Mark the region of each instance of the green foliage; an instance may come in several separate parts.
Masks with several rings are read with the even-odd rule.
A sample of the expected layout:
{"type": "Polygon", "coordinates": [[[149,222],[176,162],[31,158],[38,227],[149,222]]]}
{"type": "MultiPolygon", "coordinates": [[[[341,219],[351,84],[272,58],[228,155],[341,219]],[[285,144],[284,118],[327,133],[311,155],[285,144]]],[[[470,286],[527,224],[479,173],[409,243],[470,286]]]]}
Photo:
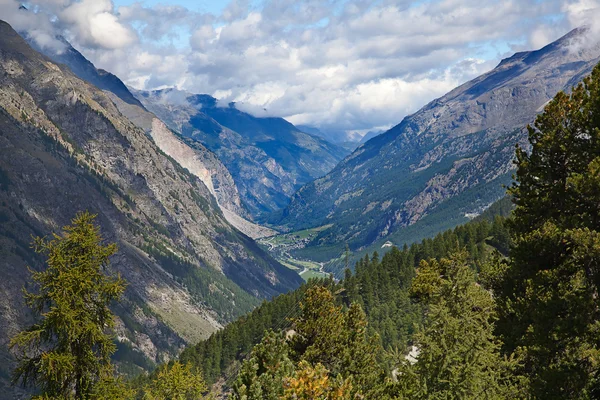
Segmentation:
{"type": "Polygon", "coordinates": [[[195,300],[206,304],[217,313],[221,322],[226,323],[249,312],[259,304],[259,300],[228,279],[221,273],[209,267],[199,267],[174,254],[168,247],[159,241],[155,241],[150,244],[141,246],[150,255],[167,271],[173,275],[176,280],[185,285],[195,300]]]}
{"type": "Polygon", "coordinates": [[[311,400],[315,399],[330,400],[349,400],[353,398],[352,393],[352,385],[349,378],[345,380],[339,379],[331,379],[329,372],[323,365],[318,364],[314,367],[304,360],[298,365],[298,370],[293,377],[289,377],[285,382],[285,390],[284,395],[280,398],[283,400],[311,400]]]}
{"type": "MultiPolygon", "coordinates": [[[[251,313],[233,322],[206,340],[184,350],[180,359],[201,368],[208,382],[213,383],[221,376],[231,374],[230,369],[235,361],[249,354],[255,344],[259,343],[268,329],[279,331],[291,327],[289,319],[299,312],[299,303],[306,290],[314,285],[326,285],[336,294],[336,302],[349,308],[355,302],[362,307],[369,323],[367,328],[371,336],[377,333],[382,347],[388,351],[407,348],[416,326],[422,323],[422,307],[410,300],[409,290],[415,271],[421,260],[444,257],[464,246],[470,250],[469,262],[478,268],[489,254],[492,243],[499,248],[508,249],[508,235],[503,218],[490,219],[483,218],[401,250],[394,248],[381,258],[369,256],[363,258],[356,265],[354,274],[347,269],[344,279],[336,286],[330,281],[311,281],[292,292],[277,297],[269,302],[265,302],[251,313]]],[[[386,368],[390,366],[384,354],[376,355],[386,368]]]]}
{"type": "Polygon", "coordinates": [[[376,389],[382,382],[383,372],[376,359],[377,354],[381,353],[376,340],[368,335],[366,318],[359,305],[355,304],[345,311],[342,306],[337,305],[334,296],[328,288],[317,285],[310,288],[305,292],[299,317],[294,319],[292,328],[288,333],[291,339],[287,339],[281,334],[269,333],[259,345],[255,346],[249,359],[245,360],[233,388],[232,400],[312,398],[348,398],[365,395],[371,399],[376,389]]]}
{"type": "Polygon", "coordinates": [[[598,303],[600,248],[600,214],[597,207],[600,202],[600,90],[600,66],[569,95],[560,92],[548,105],[529,130],[530,152],[517,148],[517,181],[510,189],[516,204],[514,215],[509,222],[514,244],[508,260],[498,259],[487,269],[486,280],[497,300],[499,313],[498,332],[502,335],[507,353],[519,348],[524,356],[523,373],[530,377],[532,396],[545,399],[589,399],[599,370],[600,318],[598,303]]]}
{"type": "Polygon", "coordinates": [[[134,400],[135,398],[136,390],[129,384],[120,379],[109,377],[99,381],[94,387],[90,396],[90,400],[134,400]]]}
{"type": "Polygon", "coordinates": [[[245,355],[249,354],[255,344],[259,343],[267,330],[272,329],[278,330],[290,326],[289,317],[293,315],[305,290],[316,282],[309,282],[292,292],[278,296],[269,302],[264,302],[249,314],[229,324],[223,329],[213,334],[209,339],[200,342],[195,346],[186,348],[180,356],[180,360],[185,363],[189,362],[202,370],[208,383],[213,383],[230,368],[233,363],[245,355]]]}
{"type": "Polygon", "coordinates": [[[473,219],[474,222],[480,221],[485,219],[490,222],[499,217],[509,217],[515,207],[513,201],[512,197],[507,195],[495,202],[491,205],[478,216],[473,219]]]}
{"type": "Polygon", "coordinates": [[[284,393],[284,382],[286,378],[292,376],[294,372],[294,365],[289,357],[289,348],[283,334],[277,334],[270,330],[265,336],[261,342],[253,348],[249,358],[245,360],[235,382],[232,388],[231,400],[279,400],[284,393]]]}
{"type": "MultiPolygon", "coordinates": [[[[235,388],[237,398],[301,398],[454,399],[591,399],[600,397],[600,310],[598,303],[600,276],[600,65],[570,96],[560,92],[529,129],[531,153],[517,148],[517,182],[510,189],[516,208],[508,221],[493,214],[509,212],[508,197],[470,223],[402,250],[393,249],[380,260],[377,254],[363,256],[352,273],[348,268],[341,283],[323,282],[305,289],[300,315],[293,319],[291,340],[272,332],[244,363],[235,388]],[[385,377],[386,367],[398,366],[397,382],[385,377]],[[402,350],[413,344],[419,355],[409,361],[402,350]],[[386,365],[391,357],[396,364],[386,365]],[[382,357],[384,347],[388,358],[382,357]]],[[[227,329],[200,345],[204,365],[243,356],[238,347],[234,352],[223,341],[225,335],[235,335],[227,329]],[[229,351],[228,358],[220,358],[224,351],[229,351]]],[[[242,324],[237,326],[247,347],[264,327],[287,328],[281,321],[294,314],[294,292],[277,300],[285,308],[275,311],[276,318],[262,318],[251,338],[242,324]]],[[[269,302],[243,322],[252,324],[262,310],[276,310],[269,302]]]]}
{"type": "Polygon", "coordinates": [[[303,361],[314,367],[320,364],[330,372],[333,376],[340,377],[344,380],[348,379],[353,383],[352,395],[362,394],[370,398],[382,382],[383,370],[377,361],[377,356],[383,352],[377,339],[367,333],[367,319],[359,304],[353,303],[346,311],[340,306],[336,305],[334,296],[329,289],[322,286],[316,286],[309,289],[305,294],[301,307],[302,312],[298,318],[294,319],[293,326],[294,333],[290,341],[291,355],[292,360],[298,363],[303,361]]]}
{"type": "Polygon", "coordinates": [[[596,67],[591,76],[573,90],[570,96],[561,92],[547,105],[544,111],[536,120],[534,127],[528,127],[531,150],[530,154],[523,149],[517,147],[517,182],[511,187],[510,192],[514,196],[516,205],[513,229],[516,233],[524,233],[540,227],[548,220],[556,221],[561,227],[597,227],[599,221],[596,213],[589,207],[595,196],[594,187],[598,177],[598,158],[600,154],[600,67],[596,67]]]}
{"type": "Polygon", "coordinates": [[[524,380],[514,374],[517,363],[513,357],[505,358],[500,353],[501,344],[494,334],[495,309],[493,300],[489,292],[476,283],[474,271],[466,264],[467,254],[461,252],[439,261],[422,261],[412,285],[411,294],[427,305],[427,316],[425,326],[413,337],[418,354],[416,363],[412,365],[409,361],[402,360],[399,376],[400,397],[414,399],[507,399],[522,398],[520,386],[524,380]]]}
{"type": "Polygon", "coordinates": [[[156,372],[154,377],[148,385],[144,389],[143,400],[195,400],[201,398],[207,387],[200,373],[194,371],[189,364],[182,364],[177,361],[170,364],[164,365],[156,372]]]}
{"type": "Polygon", "coordinates": [[[85,398],[93,393],[95,384],[112,376],[111,356],[116,350],[110,332],[114,326],[113,315],[108,306],[112,300],[118,299],[126,287],[122,278],[106,276],[103,272],[117,248],[114,244],[104,245],[98,227],[93,224],[95,216],[88,213],[80,213],[72,220],[72,225],[64,227],[62,235],[55,235],[50,241],[39,237],[34,240],[34,250],[47,256],[47,270],[33,273],[33,280],[40,286],[37,292],[24,291],[27,303],[40,318],[39,322],[14,337],[10,345],[16,354],[18,365],[14,372],[14,381],[39,388],[43,397],[50,398],[85,398]]]}

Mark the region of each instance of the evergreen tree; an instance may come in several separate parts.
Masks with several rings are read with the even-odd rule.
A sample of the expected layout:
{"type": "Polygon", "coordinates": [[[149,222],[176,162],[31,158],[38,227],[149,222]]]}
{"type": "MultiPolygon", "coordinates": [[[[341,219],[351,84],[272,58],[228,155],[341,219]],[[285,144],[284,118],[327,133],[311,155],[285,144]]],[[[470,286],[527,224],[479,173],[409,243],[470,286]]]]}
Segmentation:
{"type": "Polygon", "coordinates": [[[208,389],[200,373],[193,371],[191,365],[187,364],[182,364],[178,361],[160,367],[152,380],[144,389],[143,400],[196,400],[201,398],[203,393],[208,389]]]}
{"type": "Polygon", "coordinates": [[[110,258],[116,251],[116,244],[103,245],[103,240],[98,227],[93,224],[95,216],[88,213],[80,213],[73,220],[71,225],[65,227],[62,236],[54,234],[52,240],[37,237],[34,241],[34,250],[47,256],[47,270],[33,273],[33,280],[40,286],[37,292],[24,291],[27,303],[40,318],[39,322],[14,337],[10,345],[16,352],[18,364],[13,377],[15,383],[21,382],[39,388],[43,398],[83,399],[91,396],[97,383],[112,377],[114,371],[109,360],[115,349],[111,332],[114,326],[113,314],[108,307],[111,301],[119,298],[125,289],[124,281],[118,277],[108,277],[103,271],[107,266],[110,258]]]}
{"type": "MultiPolygon", "coordinates": [[[[265,331],[287,327],[289,323],[288,316],[296,314],[299,301],[305,304],[304,291],[315,286],[324,286],[334,293],[332,303],[324,302],[324,306],[333,304],[333,308],[324,310],[323,315],[339,316],[338,311],[345,315],[354,303],[364,310],[368,324],[365,329],[366,335],[373,343],[380,371],[392,369],[389,359],[382,355],[382,347],[388,350],[397,348],[402,351],[407,347],[416,327],[422,323],[422,306],[410,299],[409,289],[417,267],[425,253],[425,244],[414,244],[401,250],[393,248],[380,258],[365,254],[356,265],[355,274],[347,268],[343,282],[336,284],[330,280],[312,280],[297,290],[277,297],[269,302],[265,302],[251,313],[228,325],[197,345],[184,350],[180,359],[184,362],[190,362],[202,370],[208,382],[214,382],[240,358],[251,351],[253,345],[259,343],[265,331]]],[[[494,219],[494,213],[488,211],[469,224],[475,225],[472,230],[462,225],[435,237],[429,245],[436,257],[443,257],[469,242],[471,237],[476,237],[478,248],[484,248],[493,241],[493,246],[508,248],[506,227],[503,218],[494,219]]],[[[486,249],[468,257],[472,265],[480,266],[490,252],[486,249]]],[[[331,376],[337,377],[338,369],[328,364],[326,360],[315,357],[310,363],[321,363],[331,376]]],[[[328,330],[341,331],[337,324],[347,320],[345,316],[333,324],[320,321],[324,332],[328,330]]],[[[302,360],[293,352],[289,355],[297,363],[302,360]]],[[[320,348],[328,348],[328,338],[320,348]]],[[[352,391],[360,387],[354,382],[352,391]]],[[[336,352],[334,359],[339,360],[339,356],[336,352]]],[[[376,377],[372,382],[382,380],[376,377]]],[[[378,392],[376,398],[382,398],[378,392]]]]}
{"type": "Polygon", "coordinates": [[[294,370],[294,365],[288,355],[289,349],[287,344],[283,335],[271,331],[266,334],[261,343],[254,347],[249,358],[244,361],[240,372],[233,386],[230,399],[235,400],[278,400],[284,395],[284,378],[293,376],[294,370]]]}
{"type": "Polygon", "coordinates": [[[477,284],[472,270],[466,263],[467,253],[461,252],[447,259],[422,261],[412,285],[412,293],[416,298],[425,303],[427,308],[426,321],[422,329],[414,336],[414,342],[418,352],[416,363],[412,364],[407,359],[401,364],[398,383],[400,398],[415,399],[499,399],[521,398],[517,379],[514,375],[515,362],[511,359],[504,359],[500,353],[501,342],[494,336],[494,303],[490,293],[477,284]]]}
{"type": "Polygon", "coordinates": [[[598,232],[600,228],[600,122],[600,66],[596,66],[591,76],[587,78],[568,95],[561,92],[548,104],[533,126],[528,128],[531,152],[517,148],[517,181],[510,189],[516,205],[513,218],[509,220],[513,243],[509,261],[499,258],[489,270],[487,281],[497,300],[499,313],[498,331],[501,335],[508,353],[520,348],[524,356],[523,372],[530,377],[532,397],[547,399],[587,399],[600,366],[600,313],[598,305],[598,293],[600,281],[600,266],[598,232]]]}
{"type": "Polygon", "coordinates": [[[383,371],[376,360],[383,352],[376,337],[370,337],[367,333],[367,320],[362,308],[357,304],[352,304],[348,311],[344,312],[341,306],[336,305],[335,298],[328,288],[320,286],[316,286],[307,290],[301,305],[302,313],[293,323],[295,333],[290,341],[291,353],[291,358],[298,363],[304,361],[313,366],[320,364],[331,374],[342,379],[350,378],[353,386],[351,392],[355,395],[359,393],[369,397],[377,390],[383,379],[383,371]]]}

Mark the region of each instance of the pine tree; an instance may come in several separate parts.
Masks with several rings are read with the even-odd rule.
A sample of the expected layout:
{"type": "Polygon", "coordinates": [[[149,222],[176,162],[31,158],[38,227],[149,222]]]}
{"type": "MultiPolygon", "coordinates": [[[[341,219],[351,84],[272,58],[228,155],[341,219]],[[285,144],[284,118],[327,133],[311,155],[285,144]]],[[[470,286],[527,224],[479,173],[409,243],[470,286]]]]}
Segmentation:
{"type": "Polygon", "coordinates": [[[97,383],[112,377],[113,371],[109,358],[116,350],[110,333],[114,326],[113,315],[109,308],[110,302],[119,298],[126,287],[122,278],[108,276],[103,272],[117,248],[115,244],[103,245],[103,240],[98,227],[94,225],[95,216],[88,213],[80,213],[73,220],[71,225],[64,227],[62,235],[54,234],[52,239],[36,238],[34,242],[34,250],[47,256],[47,270],[33,273],[33,279],[40,289],[36,292],[24,291],[27,303],[40,318],[39,322],[14,337],[11,341],[11,348],[15,350],[18,363],[13,376],[13,382],[37,387],[44,398],[53,397],[71,399],[82,399],[90,397],[97,383]]]}

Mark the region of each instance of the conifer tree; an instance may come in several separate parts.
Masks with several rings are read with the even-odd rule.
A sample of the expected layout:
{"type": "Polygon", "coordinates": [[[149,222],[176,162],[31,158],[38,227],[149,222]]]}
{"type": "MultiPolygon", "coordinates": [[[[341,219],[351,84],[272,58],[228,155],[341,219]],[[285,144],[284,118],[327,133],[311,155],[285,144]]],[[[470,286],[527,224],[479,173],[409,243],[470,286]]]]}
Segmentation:
{"type": "Polygon", "coordinates": [[[446,259],[427,261],[422,261],[412,285],[412,295],[427,305],[426,321],[423,327],[415,336],[414,341],[418,351],[417,362],[413,365],[407,359],[401,364],[399,376],[399,398],[414,399],[502,399],[521,398],[519,387],[520,379],[514,375],[515,361],[501,356],[500,351],[501,344],[494,334],[495,313],[493,300],[490,294],[476,283],[474,273],[466,263],[467,252],[460,252],[446,259]]]}
{"type": "Polygon", "coordinates": [[[154,378],[144,389],[143,400],[197,400],[202,398],[202,394],[208,389],[200,373],[193,370],[190,364],[182,364],[177,361],[160,367],[154,378]]]}
{"type": "Polygon", "coordinates": [[[377,361],[377,356],[383,353],[376,336],[372,338],[367,332],[367,320],[362,308],[357,304],[352,304],[346,313],[341,306],[336,305],[335,299],[328,287],[316,286],[307,290],[301,305],[302,313],[293,323],[294,334],[290,342],[292,360],[298,363],[304,361],[313,366],[320,364],[333,376],[352,380],[352,395],[359,393],[365,396],[372,397],[382,381],[383,371],[377,361]]]}
{"type": "Polygon", "coordinates": [[[33,241],[35,251],[47,256],[47,268],[40,272],[33,272],[33,279],[39,287],[35,292],[24,290],[26,301],[40,319],[37,323],[16,335],[11,341],[11,347],[15,351],[18,363],[13,376],[14,382],[39,388],[42,398],[82,399],[92,396],[96,384],[114,376],[110,358],[115,349],[111,332],[114,326],[113,315],[109,308],[110,302],[119,298],[126,287],[122,278],[108,276],[104,271],[117,248],[115,244],[104,245],[99,229],[94,223],[95,216],[86,212],[77,215],[70,226],[64,227],[62,235],[54,234],[52,239],[37,238],[33,241]]]}
{"type": "Polygon", "coordinates": [[[289,349],[283,335],[271,331],[266,334],[261,343],[254,347],[250,356],[243,364],[240,372],[233,386],[230,399],[235,400],[279,400],[284,393],[284,380],[288,377],[292,376],[294,372],[294,366],[288,355],[289,349]]]}
{"type": "Polygon", "coordinates": [[[600,243],[598,234],[600,229],[600,160],[600,65],[569,95],[561,92],[548,104],[533,126],[528,128],[531,152],[518,148],[516,181],[510,190],[516,205],[514,215],[509,221],[513,244],[509,260],[498,259],[488,275],[487,281],[497,300],[499,313],[498,330],[502,337],[507,353],[520,348],[524,356],[523,372],[531,378],[531,395],[537,398],[552,399],[574,399],[587,398],[600,367],[600,310],[598,304],[598,293],[600,285],[600,243]]]}

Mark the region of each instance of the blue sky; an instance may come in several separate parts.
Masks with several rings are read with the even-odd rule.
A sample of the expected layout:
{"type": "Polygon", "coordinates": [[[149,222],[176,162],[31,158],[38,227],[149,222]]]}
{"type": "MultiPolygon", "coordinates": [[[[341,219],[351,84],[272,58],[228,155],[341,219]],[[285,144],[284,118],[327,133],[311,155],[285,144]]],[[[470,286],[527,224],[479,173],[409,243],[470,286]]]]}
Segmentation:
{"type": "Polygon", "coordinates": [[[28,29],[46,46],[61,46],[53,41],[53,35],[60,33],[97,66],[113,72],[128,84],[139,89],[175,87],[195,93],[209,93],[226,103],[234,100],[240,108],[259,116],[282,116],[297,124],[313,125],[325,129],[359,132],[390,127],[431,100],[444,94],[458,85],[491,69],[503,58],[515,52],[540,48],[582,24],[600,21],[599,0],[226,0],[27,0],[37,10],[25,21],[22,14],[14,14],[20,0],[0,0],[0,13],[23,31],[28,29]]]}
{"type": "Polygon", "coordinates": [[[134,3],[139,2],[148,7],[153,7],[161,4],[180,5],[192,11],[203,12],[209,12],[215,14],[220,14],[227,5],[228,2],[216,0],[145,0],[141,1],[137,0],[115,0],[114,3],[116,7],[130,5],[134,3]]]}

